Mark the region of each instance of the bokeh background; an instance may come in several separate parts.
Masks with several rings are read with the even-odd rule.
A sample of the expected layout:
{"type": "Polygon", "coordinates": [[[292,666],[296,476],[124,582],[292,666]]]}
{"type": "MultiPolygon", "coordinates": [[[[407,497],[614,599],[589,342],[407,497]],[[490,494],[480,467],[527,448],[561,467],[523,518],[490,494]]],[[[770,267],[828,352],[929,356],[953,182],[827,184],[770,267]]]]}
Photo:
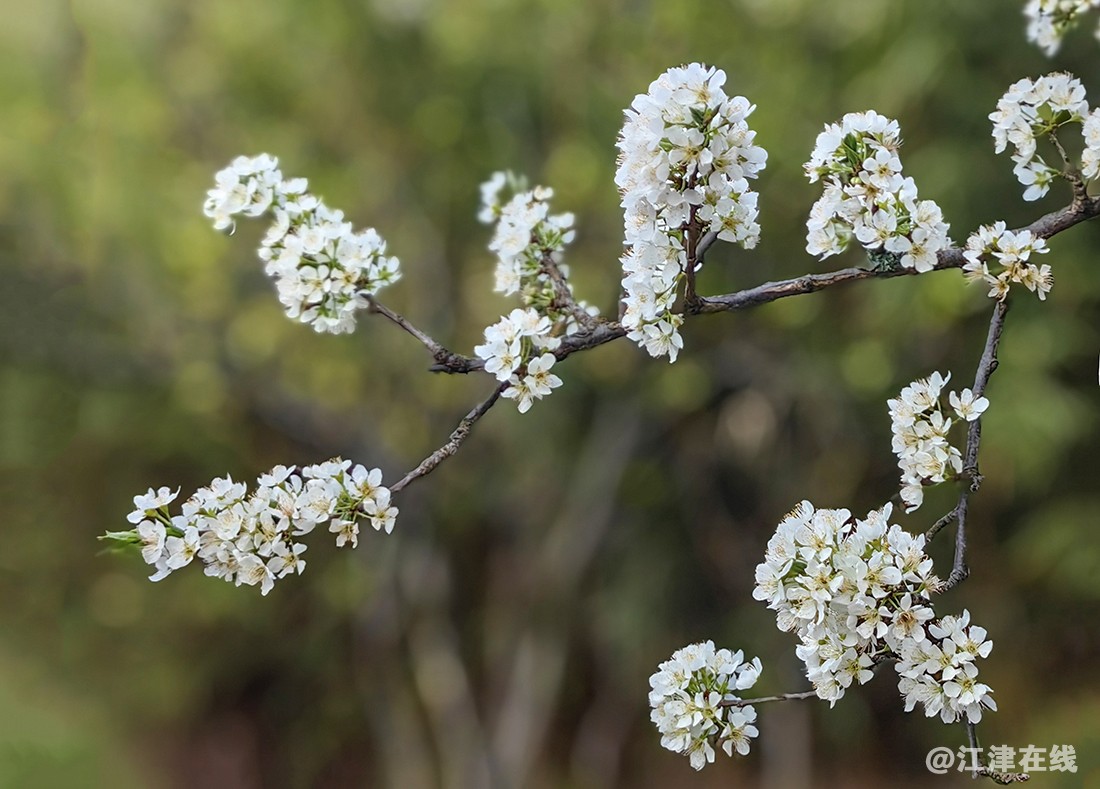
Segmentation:
{"type": "MultiPolygon", "coordinates": [[[[446,0],[40,0],[7,8],[0,32],[0,779],[2,787],[325,787],[962,786],[968,777],[932,778],[922,764],[930,746],[964,744],[964,730],[903,713],[891,671],[839,703],[761,706],[761,737],[749,759],[721,760],[700,774],[659,746],[646,706],[647,676],[677,647],[704,638],[763,657],[762,694],[804,688],[792,641],[750,595],[754,568],[778,519],[800,499],[865,512],[897,491],[885,398],[935,369],[972,381],[991,305],[980,287],[967,288],[957,272],[869,283],[690,322],[678,364],[656,363],[624,340],[569,359],[560,371],[567,385],[522,417],[507,402],[489,413],[456,458],[402,494],[396,532],[366,535],[355,553],[313,540],[306,575],[281,582],[269,597],[207,579],[194,567],[154,586],[139,559],[104,553],[96,535],[123,526],[134,494],[162,484],[189,491],[226,472],[247,481],[276,463],[312,463],[339,453],[398,477],[444,440],[459,416],[490,389],[485,378],[430,375],[424,350],[388,324],[365,317],[355,336],[320,336],[284,317],[253,253],[263,228],[244,222],[233,238],[212,231],[200,210],[214,173],[236,154],[270,152],[359,225],[379,228],[406,272],[385,300],[454,348],[466,351],[511,303],[493,294],[487,229],[475,222],[478,183],[495,169],[512,168],[556,189],[555,209],[576,211],[579,235],[568,255],[579,295],[613,312],[621,237],[612,148],[624,106],[666,67],[697,59],[726,69],[729,88],[759,104],[751,120],[771,158],[760,182],[763,240],[755,252],[714,248],[700,286],[711,293],[859,261],[858,253],[822,265],[803,253],[804,217],[819,191],[800,174],[819,129],[848,111],[873,108],[901,120],[905,171],[943,207],[958,240],[983,221],[1023,224],[1069,200],[1064,186],[1038,204],[1024,204],[1006,156],[994,156],[986,117],[1011,81],[1062,67],[1076,72],[1100,101],[1100,47],[1086,28],[1071,36],[1053,65],[1024,40],[1021,4],[787,0],[446,0]]],[[[980,460],[987,482],[972,504],[972,578],[939,603],[942,612],[969,608],[997,645],[983,669],[1002,709],[979,727],[984,744],[1076,746],[1079,773],[1035,776],[1041,786],[1100,786],[1098,401],[1100,225],[1078,227],[1053,241],[1056,287],[1045,305],[1025,293],[1013,299],[980,460]]],[[[921,531],[951,504],[943,490],[903,524],[921,531]]]]}

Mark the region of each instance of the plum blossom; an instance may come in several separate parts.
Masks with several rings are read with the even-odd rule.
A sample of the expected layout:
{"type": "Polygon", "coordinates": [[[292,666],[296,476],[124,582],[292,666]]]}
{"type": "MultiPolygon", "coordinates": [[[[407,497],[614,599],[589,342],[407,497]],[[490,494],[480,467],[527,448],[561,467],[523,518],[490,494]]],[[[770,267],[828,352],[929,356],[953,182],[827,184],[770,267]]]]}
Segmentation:
{"type": "Polygon", "coordinates": [[[179,513],[170,515],[168,507],[178,493],[165,488],[134,497],[135,510],[128,519],[133,522],[140,513],[136,528],[127,532],[107,532],[105,538],[140,547],[144,561],[156,569],[150,580],[158,581],[198,559],[207,575],[240,585],[259,586],[263,596],[269,593],[279,578],[304,572],[306,544],[297,540],[313,531],[316,526],[328,522],[339,547],[357,545],[358,521],[366,517],[376,530],[392,531],[398,510],[390,505],[391,491],[382,485],[381,471],[360,466],[339,458],[297,470],[293,467],[277,466],[259,477],[253,491],[229,477],[215,479],[184,502],[179,513]]]}
{"type": "MultiPolygon", "coordinates": [[[[1014,173],[1021,184],[1025,186],[1024,201],[1036,201],[1046,194],[1054,180],[1062,175],[1061,169],[1049,165],[1038,152],[1038,141],[1055,137],[1060,129],[1068,125],[1084,123],[1089,111],[1084,85],[1069,73],[1052,73],[1036,79],[1024,78],[1011,85],[999,101],[995,111],[989,115],[996,152],[1003,153],[1011,143],[1013,150],[1014,173]]],[[[1086,154],[1084,162],[1086,168],[1095,154],[1086,154]]],[[[1087,140],[1089,139],[1089,128],[1083,128],[1087,140]]],[[[1086,144],[1086,152],[1093,149],[1086,144]]]]}
{"type": "Polygon", "coordinates": [[[823,194],[812,208],[807,225],[807,253],[825,258],[845,251],[853,237],[869,252],[885,252],[896,256],[901,266],[921,272],[929,271],[936,265],[938,252],[949,246],[948,227],[936,202],[918,200],[917,188],[912,178],[904,177],[898,151],[901,143],[899,123],[872,111],[846,114],[837,124],[830,124],[819,134],[811,157],[804,167],[810,182],[823,181],[823,194]]]}
{"type": "Polygon", "coordinates": [[[752,688],[762,670],[759,657],[745,663],[742,650],[716,649],[712,640],[688,645],[676,651],[650,678],[651,719],[662,736],[661,745],[675,752],[688,755],[692,767],[697,770],[715,760],[716,747],[731,756],[735,750],[740,756],[749,753],[751,739],[757,737],[756,712],[754,706],[735,704],[743,699],[738,692],[752,688]]]}
{"type": "Polygon", "coordinates": [[[357,232],[340,211],[329,208],[321,199],[307,192],[307,180],[299,178],[284,180],[276,159],[265,153],[255,157],[239,157],[215,176],[215,187],[208,192],[203,212],[213,220],[215,229],[232,229],[236,214],[254,218],[270,213],[272,221],[258,251],[266,274],[274,279],[279,299],[288,317],[311,325],[317,332],[350,333],[355,329],[355,313],[369,306],[369,298],[401,277],[398,258],[386,255],[386,243],[373,227],[357,232]]]}
{"type": "Polygon", "coordinates": [[[742,96],[729,97],[723,88],[727,77],[722,70],[696,63],[667,70],[630,104],[617,145],[620,152],[616,179],[624,211],[625,251],[622,257],[624,303],[622,322],[630,338],[654,357],[667,356],[672,363],[682,345],[673,306],[692,265],[696,272],[701,266],[694,248],[706,232],[750,250],[759,242],[757,195],[749,185],[766,166],[767,152],[754,144],[755,134],[746,120],[756,107],[742,96]]]}
{"type": "MultiPolygon", "coordinates": [[[[1028,0],[1024,8],[1024,14],[1027,20],[1027,39],[1040,47],[1048,57],[1056,54],[1066,33],[1078,24],[1079,17],[1088,11],[1100,6],[1100,0],[1028,0]]],[[[1096,34],[1100,37],[1100,28],[1096,34]]]]}

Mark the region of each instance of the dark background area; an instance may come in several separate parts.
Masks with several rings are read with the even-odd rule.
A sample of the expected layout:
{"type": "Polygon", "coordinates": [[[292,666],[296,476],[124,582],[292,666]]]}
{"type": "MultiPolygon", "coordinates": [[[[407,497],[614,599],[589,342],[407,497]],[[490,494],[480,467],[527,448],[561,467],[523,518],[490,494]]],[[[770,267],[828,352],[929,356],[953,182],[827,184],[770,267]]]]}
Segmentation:
{"type": "MultiPolygon", "coordinates": [[[[752,253],[721,244],[711,251],[699,287],[710,294],[862,261],[856,252],[821,264],[804,254],[805,216],[820,190],[801,175],[818,130],[847,112],[872,108],[901,121],[905,172],[943,208],[957,244],[982,222],[1025,223],[1069,201],[1065,185],[1037,204],[1024,204],[1007,156],[995,156],[987,117],[1010,82],[1056,69],[1073,70],[1100,103],[1100,44],[1079,29],[1052,63],[1025,41],[1021,4],[784,0],[691,3],[614,0],[386,0],[304,3],[287,0],[43,0],[6,14],[0,30],[0,623],[0,786],[491,786],[571,787],[964,785],[965,777],[931,778],[922,765],[930,746],[964,744],[964,729],[903,712],[892,670],[836,704],[764,705],[752,754],[696,772],[660,746],[646,706],[647,676],[678,647],[704,638],[764,659],[761,694],[804,688],[793,640],[751,596],[754,568],[777,521],[799,500],[866,513],[897,491],[885,399],[936,369],[969,386],[993,303],[955,272],[866,283],[688,323],[678,363],[656,362],[624,340],[572,357],[556,369],[566,384],[522,417],[506,402],[489,413],[456,458],[399,496],[400,517],[393,535],[366,534],[354,553],[315,535],[305,576],[282,581],[268,598],[205,578],[196,566],[153,585],[139,559],[102,554],[97,534],[124,527],[133,495],[163,484],[189,491],[226,472],[246,481],[277,463],[312,463],[340,453],[397,478],[444,440],[459,417],[491,389],[488,378],[429,375],[424,350],[391,326],[366,316],[354,336],[320,336],[284,317],[254,252],[263,227],[245,221],[233,238],[213,232],[200,210],[214,173],[239,153],[271,152],[359,226],[376,226],[402,261],[405,279],[383,299],[454,349],[468,351],[511,302],[493,294],[489,230],[475,221],[479,182],[508,167],[555,188],[554,210],[577,212],[578,238],[567,254],[579,296],[614,312],[621,236],[613,147],[623,108],[668,66],[700,60],[727,71],[727,89],[759,104],[750,121],[771,158],[760,180],[762,244],[752,253]]],[[[971,578],[937,605],[942,614],[967,607],[997,645],[981,669],[1001,709],[980,724],[983,744],[1076,745],[1079,774],[1035,775],[1036,786],[1100,786],[1100,710],[1095,613],[1100,595],[1097,368],[1100,345],[1100,225],[1080,226],[1052,240],[1055,287],[1047,302],[1015,293],[985,422],[981,466],[987,482],[971,504],[971,578]]],[[[951,506],[953,491],[938,490],[902,525],[920,531],[951,506]]],[[[949,538],[932,552],[947,567],[949,538]]]]}

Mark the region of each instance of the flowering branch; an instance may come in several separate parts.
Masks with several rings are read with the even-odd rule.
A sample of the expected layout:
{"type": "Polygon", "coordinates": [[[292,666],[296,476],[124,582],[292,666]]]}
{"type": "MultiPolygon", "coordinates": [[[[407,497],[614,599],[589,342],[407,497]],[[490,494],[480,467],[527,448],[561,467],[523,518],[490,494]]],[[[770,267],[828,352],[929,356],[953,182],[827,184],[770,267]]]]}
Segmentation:
{"type": "MultiPolygon", "coordinates": [[[[677,314],[687,316],[740,310],[772,302],[784,298],[812,293],[851,282],[869,279],[884,279],[926,273],[907,268],[873,268],[849,267],[828,272],[811,274],[766,283],[731,293],[701,297],[695,308],[687,306],[677,314]]],[[[1069,205],[1040,217],[1028,225],[1011,232],[1017,233],[1030,232],[1034,237],[1046,239],[1086,221],[1100,216],[1100,196],[1074,201],[1069,205]]],[[[564,339],[554,355],[560,361],[576,352],[591,349],[626,336],[627,331],[619,322],[602,319],[593,319],[594,326],[564,339]]],[[[433,366],[432,371],[453,374],[465,374],[483,369],[485,361],[448,352],[447,358],[433,366]]],[[[962,249],[953,247],[939,252],[933,271],[962,268],[967,262],[962,249]]],[[[709,234],[700,241],[700,255],[714,243],[707,241],[709,234]]]]}
{"type": "Polygon", "coordinates": [[[582,326],[591,328],[595,325],[598,319],[588,313],[575,300],[566,277],[552,254],[544,253],[540,259],[540,272],[548,277],[553,287],[553,299],[550,304],[550,308],[569,314],[582,326]]]}
{"type": "MultiPolygon", "coordinates": [[[[1012,284],[1020,284],[1044,300],[1053,283],[1050,266],[1033,263],[1051,236],[1100,214],[1100,198],[1088,195],[1088,183],[1100,177],[1100,109],[1090,111],[1080,81],[1065,73],[1018,81],[1005,93],[991,117],[997,153],[1013,146],[1014,171],[1028,201],[1040,199],[1060,176],[1073,187],[1072,203],[1014,231],[1001,222],[979,228],[961,249],[952,245],[941,209],[902,174],[900,125],[873,111],[849,113],[819,134],[805,174],[824,188],[807,221],[807,252],[825,259],[858,241],[872,265],[810,274],[706,298],[696,288],[707,249],[720,239],[752,249],[759,240],[757,193],[750,187],[768,161],[746,120],[756,108],[745,98],[724,93],[725,73],[696,63],[666,71],[632,102],[617,143],[620,154],[616,176],[624,210],[623,299],[618,321],[608,320],[574,295],[562,257],[575,235],[572,213],[550,215],[552,190],[500,172],[482,186],[481,220],[496,227],[489,248],[497,257],[495,291],[520,298],[522,305],[487,328],[474,356],[456,354],[376,299],[377,292],[401,278],[400,265],[375,229],[358,230],[308,190],[305,179],[284,179],[272,156],[240,157],[219,174],[203,208],[219,230],[231,227],[237,215],[273,218],[259,252],[288,316],[329,334],[354,331],[358,310],[379,314],[424,345],[434,360],[429,370],[454,374],[484,371],[498,381],[492,392],[461,419],[445,443],[387,489],[380,472],[337,459],[300,470],[279,466],[258,478],[254,492],[226,477],[196,492],[175,515],[167,508],[180,492],[164,488],[136,497],[131,531],[107,533],[106,538],[138,547],[159,579],[199,557],[207,574],[270,591],[276,580],[304,569],[302,538],[324,523],[340,546],[357,544],[360,521],[390,533],[398,513],[390,498],[455,455],[476,424],[502,396],[524,413],[564,382],[550,370],[568,356],[625,336],[654,356],[675,361],[684,343],[678,329],[689,316],[739,310],[852,282],[958,268],[969,281],[984,280],[996,302],[972,390],[944,392],[949,379],[937,372],[907,386],[888,404],[901,481],[898,499],[911,513],[922,504],[925,486],[963,481],[957,505],[920,536],[891,523],[892,501],[858,519],[848,509],[820,509],[805,500],[780,521],[757,570],[753,596],[775,610],[778,629],[795,633],[813,690],[748,699],[738,697],[759,678],[761,662],[704,641],[679,650],[650,677],[652,716],[666,748],[688,755],[696,770],[714,760],[715,748],[746,755],[757,732],[755,704],[818,697],[834,705],[850,688],[870,681],[879,665],[893,662],[907,713],[917,706],[946,723],[964,721],[972,751],[977,751],[976,723],[997,706],[977,667],[993,650],[984,628],[970,624],[970,614],[938,616],[932,598],[966,579],[968,498],[981,486],[978,460],[985,389],[995,368],[1012,284]],[[947,579],[939,580],[925,546],[952,521],[956,522],[954,559],[947,579]],[[1085,142],[1080,169],[1071,162],[1056,132],[1079,122],[1085,142]],[[1037,155],[1036,141],[1048,136],[1064,162],[1060,172],[1037,155]],[[948,439],[953,425],[968,423],[964,453],[948,439]]],[[[1027,778],[974,764],[973,771],[1003,783],[1027,778]]]]}

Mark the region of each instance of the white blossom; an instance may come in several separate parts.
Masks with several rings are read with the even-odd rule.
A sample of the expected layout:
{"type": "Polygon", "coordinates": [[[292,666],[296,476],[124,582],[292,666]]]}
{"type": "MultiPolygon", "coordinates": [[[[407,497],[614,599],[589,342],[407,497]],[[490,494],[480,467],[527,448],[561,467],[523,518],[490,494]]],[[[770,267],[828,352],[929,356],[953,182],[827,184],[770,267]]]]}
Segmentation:
{"type": "Polygon", "coordinates": [[[853,518],[849,510],[816,509],[806,500],[781,521],[768,544],[764,562],[757,566],[753,596],[776,611],[778,628],[796,633],[800,642],[796,650],[819,697],[834,703],[853,685],[870,681],[875,657],[898,650],[903,642],[923,639],[923,625],[933,618],[929,597],[939,583],[932,571],[932,562],[924,552],[924,535],[915,536],[890,523],[891,505],[869,512],[864,519],[853,518]]]}
{"type": "Polygon", "coordinates": [[[970,625],[970,614],[965,609],[960,616],[946,616],[927,624],[927,639],[921,642],[909,641],[902,644],[895,668],[899,676],[899,690],[905,698],[905,711],[912,711],[918,702],[923,705],[927,717],[939,716],[944,723],[952,723],[964,718],[971,723],[979,723],[985,709],[997,710],[990,686],[978,681],[977,660],[987,658],[993,647],[984,628],[970,625]]]}
{"type": "Polygon", "coordinates": [[[935,267],[938,252],[950,245],[947,225],[937,204],[930,200],[919,201],[916,186],[912,179],[903,176],[898,150],[901,143],[898,123],[873,111],[846,114],[839,123],[827,125],[818,136],[810,160],[803,166],[811,182],[823,181],[823,194],[811,209],[807,225],[807,253],[824,258],[844,251],[853,237],[868,251],[883,251],[896,255],[902,267],[925,273],[935,267]]]}
{"type": "MultiPolygon", "coordinates": [[[[942,586],[925,551],[925,535],[913,535],[890,523],[891,504],[870,512],[864,519],[853,518],[848,510],[821,510],[805,500],[780,522],[768,544],[764,562],[757,566],[754,596],[776,611],[778,629],[795,632],[800,641],[795,650],[818,697],[835,704],[851,686],[869,682],[877,661],[894,658],[907,711],[920,702],[929,716],[939,715],[948,722],[964,717],[973,722],[980,720],[983,709],[996,709],[989,687],[977,681],[976,661],[988,656],[992,648],[984,629],[970,625],[969,613],[936,619],[930,596],[942,586]]],[[[902,393],[909,413],[937,397],[947,381],[938,375],[902,393]]]]}
{"type": "Polygon", "coordinates": [[[1004,152],[1011,143],[1013,150],[1014,173],[1021,184],[1025,186],[1024,199],[1029,201],[1037,200],[1048,192],[1054,179],[1061,175],[1061,169],[1049,165],[1038,152],[1038,142],[1057,135],[1058,130],[1067,125],[1084,122],[1089,110],[1084,87],[1078,79],[1067,73],[1053,73],[1036,79],[1021,79],[1012,85],[998,102],[996,110],[988,116],[993,125],[993,135],[996,153],[1004,152]]]}
{"type": "Polygon", "coordinates": [[[667,749],[688,755],[692,767],[697,770],[714,761],[716,746],[731,756],[735,750],[740,755],[748,754],[751,739],[758,736],[755,708],[750,705],[734,705],[743,698],[737,693],[753,687],[761,671],[759,657],[745,663],[742,650],[716,649],[712,641],[688,645],[678,650],[650,677],[650,693],[651,719],[662,736],[661,745],[667,749]]]}
{"type": "Polygon", "coordinates": [[[1024,14],[1027,19],[1027,39],[1041,48],[1048,57],[1057,53],[1065,33],[1076,25],[1080,16],[1091,9],[1100,7],[1100,0],[1028,0],[1024,8],[1024,14]]]}
{"type": "Polygon", "coordinates": [[[135,509],[126,517],[130,523],[136,524],[146,519],[150,510],[160,510],[175,500],[179,492],[179,487],[173,492],[167,487],[162,487],[155,491],[151,488],[143,495],[138,495],[133,498],[135,509]]]}
{"type": "Polygon", "coordinates": [[[688,259],[690,247],[708,232],[750,250],[759,240],[757,196],[748,185],[766,165],[767,151],[754,144],[755,134],[745,121],[756,107],[742,96],[729,97],[723,89],[727,75],[719,69],[694,63],[666,71],[630,104],[617,145],[620,152],[616,177],[624,210],[625,250],[622,260],[625,311],[621,320],[629,338],[655,356],[668,356],[671,363],[682,346],[678,317],[671,310],[691,265],[702,266],[688,259]]]}
{"type": "Polygon", "coordinates": [[[562,261],[565,248],[575,238],[574,217],[572,213],[550,214],[548,205],[554,191],[542,185],[528,191],[524,179],[511,173],[497,172],[481,186],[482,206],[478,215],[482,222],[496,225],[489,249],[497,258],[494,290],[505,295],[519,295],[523,306],[549,318],[553,324],[563,323],[565,335],[575,333],[582,327],[577,323],[578,313],[581,320],[598,315],[598,309],[574,298],[572,284],[568,281],[569,269],[562,261]],[[506,188],[513,193],[508,200],[501,199],[506,188]],[[575,305],[563,302],[562,290],[575,305]]]}
{"type": "Polygon", "coordinates": [[[1011,283],[1023,284],[1043,301],[1053,286],[1053,278],[1050,266],[1046,264],[1038,265],[1032,259],[1033,255],[1045,254],[1050,251],[1045,240],[1026,230],[1015,232],[1007,229],[1003,220],[991,225],[983,226],[969,237],[963,254],[967,262],[962,267],[963,274],[969,282],[982,281],[990,285],[989,296],[1001,300],[1006,299],[1011,283]]]}
{"type": "MultiPolygon", "coordinates": [[[[962,473],[962,455],[960,450],[950,442],[948,435],[954,424],[942,404],[944,389],[950,378],[935,372],[926,379],[917,380],[902,389],[898,397],[887,401],[892,424],[892,448],[901,471],[901,495],[909,513],[916,510],[923,501],[923,487],[944,482],[950,476],[962,473]]],[[[964,422],[974,421],[988,408],[989,402],[985,397],[978,397],[968,388],[959,393],[948,392],[948,399],[956,415],[964,422]]]]}
{"type": "Polygon", "coordinates": [[[973,392],[968,388],[959,393],[951,392],[949,396],[949,401],[957,416],[964,421],[973,421],[979,418],[988,407],[989,403],[988,399],[984,397],[975,397],[973,392]]]}
{"type": "Polygon", "coordinates": [[[556,388],[562,385],[562,380],[550,371],[556,360],[552,352],[560,345],[560,338],[554,335],[555,327],[561,328],[561,323],[556,324],[530,306],[525,310],[517,308],[484,331],[484,343],[475,347],[475,354],[485,361],[485,369],[503,383],[510,384],[501,394],[504,398],[516,400],[519,413],[526,413],[534,402],[548,395],[556,388]]]}
{"type": "Polygon", "coordinates": [[[401,278],[398,258],[386,255],[386,244],[374,228],[356,232],[341,212],[327,207],[320,198],[308,193],[306,179],[283,179],[275,158],[263,153],[255,158],[239,157],[215,176],[216,186],[208,192],[203,212],[214,221],[215,229],[233,228],[233,216],[257,217],[269,213],[272,221],[260,245],[259,256],[265,265],[265,272],[275,280],[278,296],[288,317],[310,324],[317,332],[348,333],[355,329],[355,312],[368,306],[368,297],[401,278]]]}
{"type": "Polygon", "coordinates": [[[204,574],[240,585],[258,586],[265,596],[280,578],[304,572],[306,545],[297,539],[312,532],[317,525],[330,522],[338,547],[357,544],[359,518],[367,517],[376,530],[392,531],[398,510],[391,506],[389,489],[381,485],[382,473],[338,458],[296,471],[294,467],[278,466],[259,476],[254,491],[229,477],[217,478],[191,496],[176,515],[168,516],[167,506],[178,494],[164,487],[133,499],[142,519],[131,532],[109,532],[106,537],[141,547],[143,560],[157,569],[151,580],[159,580],[197,559],[204,565],[204,574]]]}
{"type": "Polygon", "coordinates": [[[1082,175],[1086,180],[1096,179],[1100,174],[1100,107],[1093,110],[1083,119],[1082,132],[1084,139],[1084,146],[1081,163],[1082,175]]]}

